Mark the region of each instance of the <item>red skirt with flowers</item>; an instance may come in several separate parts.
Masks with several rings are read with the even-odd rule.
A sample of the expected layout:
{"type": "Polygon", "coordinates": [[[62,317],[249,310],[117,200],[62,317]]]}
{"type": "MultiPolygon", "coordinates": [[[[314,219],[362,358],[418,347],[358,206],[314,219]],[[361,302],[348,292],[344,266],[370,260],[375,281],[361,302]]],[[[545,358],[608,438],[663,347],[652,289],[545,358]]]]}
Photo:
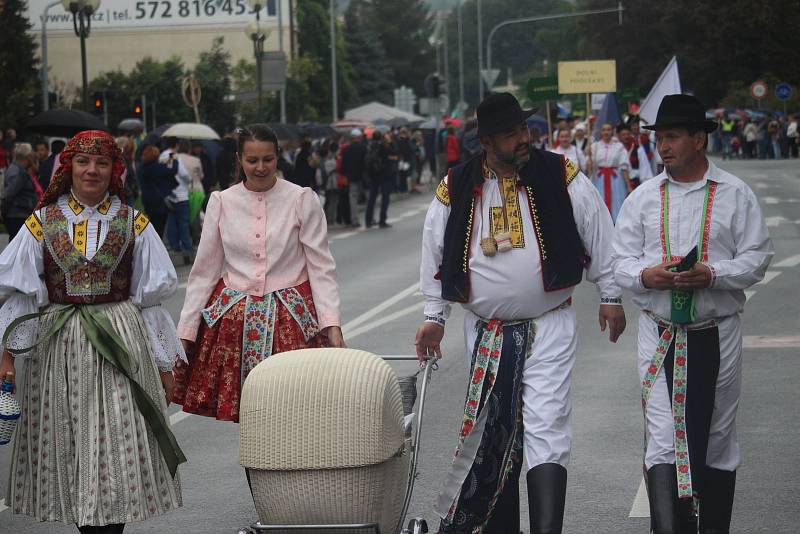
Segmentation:
{"type": "MultiPolygon", "coordinates": [[[[198,333],[195,352],[187,356],[189,364],[179,360],[174,370],[175,378],[174,402],[183,405],[183,411],[224,420],[238,422],[241,385],[249,369],[242,373],[243,361],[245,318],[247,307],[247,299],[242,299],[227,309],[211,327],[203,320],[198,333]]],[[[296,319],[297,313],[293,314],[286,306],[283,300],[276,298],[271,354],[306,348],[326,347],[327,339],[320,333],[307,340],[305,332],[296,319]]],[[[306,281],[294,288],[303,300],[308,311],[316,319],[316,312],[311,293],[310,283],[306,281]]],[[[221,279],[209,300],[209,308],[218,302],[226,287],[221,279]]],[[[251,297],[247,298],[258,303],[262,297],[251,297]]]]}

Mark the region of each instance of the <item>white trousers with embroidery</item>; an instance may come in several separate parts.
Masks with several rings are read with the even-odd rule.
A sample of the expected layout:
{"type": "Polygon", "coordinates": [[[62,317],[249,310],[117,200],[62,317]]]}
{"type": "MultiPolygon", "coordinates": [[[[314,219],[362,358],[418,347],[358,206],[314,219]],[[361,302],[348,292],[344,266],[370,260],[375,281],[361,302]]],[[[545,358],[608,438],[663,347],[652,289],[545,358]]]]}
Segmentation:
{"type": "MultiPolygon", "coordinates": [[[[534,320],[536,327],[535,337],[523,371],[523,393],[524,455],[529,469],[544,463],[556,463],[566,467],[569,463],[572,433],[571,428],[571,377],[577,350],[577,321],[575,311],[570,307],[549,312],[534,320]]],[[[478,333],[476,326],[479,317],[467,310],[465,316],[465,332],[467,355],[471,359],[478,333]]]]}
{"type": "MultiPolygon", "coordinates": [[[[719,320],[720,364],[710,430],[706,462],[709,467],[730,471],[736,470],[740,462],[740,451],[736,433],[736,415],[741,391],[742,339],[740,317],[736,315],[719,320]]],[[[675,457],[673,439],[673,422],[670,399],[663,367],[651,391],[646,414],[648,437],[645,458],[646,469],[658,464],[675,464],[675,457]]],[[[638,365],[641,385],[654,354],[660,337],[657,324],[643,312],[639,319],[638,346],[638,365]]],[[[688,357],[688,372],[687,379],[691,381],[691,363],[693,355],[690,342],[688,357]]]]}

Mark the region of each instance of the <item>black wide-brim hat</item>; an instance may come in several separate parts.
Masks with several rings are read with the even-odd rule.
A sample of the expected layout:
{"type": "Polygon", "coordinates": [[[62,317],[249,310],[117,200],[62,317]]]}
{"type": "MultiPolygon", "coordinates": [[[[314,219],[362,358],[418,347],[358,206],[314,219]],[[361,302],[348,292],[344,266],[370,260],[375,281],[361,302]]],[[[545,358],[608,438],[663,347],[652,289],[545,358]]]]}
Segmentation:
{"type": "Polygon", "coordinates": [[[485,136],[493,135],[523,123],[536,112],[537,108],[526,110],[522,109],[517,99],[511,93],[491,93],[477,106],[478,136],[485,136]]]}
{"type": "Polygon", "coordinates": [[[706,118],[702,101],[691,95],[678,94],[674,95],[668,95],[664,97],[659,107],[655,123],[641,127],[649,130],[660,130],[679,127],[699,128],[707,133],[712,133],[719,127],[717,122],[706,118]]]}

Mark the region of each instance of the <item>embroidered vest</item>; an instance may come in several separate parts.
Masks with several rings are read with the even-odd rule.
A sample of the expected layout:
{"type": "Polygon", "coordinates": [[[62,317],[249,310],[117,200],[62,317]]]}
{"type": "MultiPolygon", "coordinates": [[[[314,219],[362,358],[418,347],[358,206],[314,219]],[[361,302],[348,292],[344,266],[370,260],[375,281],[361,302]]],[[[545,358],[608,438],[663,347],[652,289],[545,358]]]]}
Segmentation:
{"type": "Polygon", "coordinates": [[[110,223],[107,235],[102,245],[90,261],[76,247],[70,238],[68,231],[68,221],[56,204],[52,204],[43,209],[44,259],[45,282],[51,302],[67,304],[85,304],[115,302],[120,302],[130,298],[133,252],[134,231],[133,224],[133,210],[123,203],[110,223]]]}
{"type": "MultiPolygon", "coordinates": [[[[571,287],[581,282],[583,270],[590,262],[577,229],[567,185],[577,173],[577,168],[567,177],[567,167],[574,168],[563,156],[532,148],[530,160],[519,173],[518,187],[524,187],[540,251],[544,290],[555,291],[571,287]]],[[[453,302],[468,302],[470,298],[470,274],[469,265],[470,247],[476,199],[482,192],[483,181],[482,162],[483,154],[479,154],[448,172],[448,194],[451,211],[445,229],[442,261],[438,275],[442,284],[442,298],[453,302]]]]}

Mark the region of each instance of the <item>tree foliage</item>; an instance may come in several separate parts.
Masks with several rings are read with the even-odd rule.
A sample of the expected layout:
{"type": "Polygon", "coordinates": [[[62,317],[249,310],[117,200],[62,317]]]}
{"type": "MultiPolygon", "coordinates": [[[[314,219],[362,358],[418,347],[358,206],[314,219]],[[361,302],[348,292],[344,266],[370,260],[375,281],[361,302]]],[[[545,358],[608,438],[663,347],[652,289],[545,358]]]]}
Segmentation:
{"type": "MultiPolygon", "coordinates": [[[[308,100],[302,107],[305,114],[300,112],[299,108],[295,107],[291,110],[293,115],[297,114],[298,119],[328,121],[332,115],[332,104],[330,30],[330,17],[327,0],[306,0],[298,3],[297,13],[299,40],[299,58],[305,61],[307,66],[314,62],[319,68],[305,69],[309,85],[308,100]]],[[[343,32],[339,24],[336,31],[337,73],[338,106],[341,113],[343,104],[351,100],[353,93],[353,88],[350,76],[350,66],[347,62],[343,32]]],[[[289,106],[287,101],[287,114],[289,111],[289,106]]]]}
{"type": "Polygon", "coordinates": [[[37,67],[38,62],[34,55],[37,47],[30,32],[32,26],[25,14],[25,0],[5,0],[0,7],[0,80],[0,127],[9,128],[21,128],[35,111],[40,109],[41,92],[37,67]]]}
{"type": "Polygon", "coordinates": [[[369,4],[364,0],[353,0],[348,7],[344,19],[344,24],[347,59],[352,69],[352,80],[355,91],[354,99],[347,104],[356,105],[376,101],[392,105],[393,91],[394,87],[393,74],[388,65],[385,51],[377,33],[369,22],[369,4]]]}
{"type": "Polygon", "coordinates": [[[230,54],[224,47],[224,37],[216,37],[213,42],[211,49],[201,53],[197,64],[194,69],[194,75],[202,89],[202,96],[200,106],[201,120],[213,127],[218,132],[232,131],[235,126],[234,105],[225,99],[231,92],[231,75],[230,54]]]}
{"type": "MultiPolygon", "coordinates": [[[[501,70],[497,84],[505,84],[512,81],[523,88],[530,76],[555,75],[557,61],[579,59],[576,46],[577,37],[574,19],[519,23],[504,26],[497,30],[492,39],[492,68],[501,70]],[[510,67],[515,80],[506,80],[506,74],[510,67]],[[548,62],[548,72],[544,71],[544,60],[548,62]]],[[[570,13],[574,11],[572,3],[565,0],[482,0],[482,22],[484,55],[484,68],[487,68],[487,41],[492,28],[506,20],[559,13],[570,13]]],[[[477,21],[477,0],[466,0],[462,6],[463,49],[464,63],[465,99],[471,106],[477,105],[479,89],[477,21]]],[[[456,9],[451,9],[447,21],[447,34],[449,53],[450,90],[451,102],[456,102],[458,98],[458,29],[456,9]]]]}
{"type": "Polygon", "coordinates": [[[424,95],[424,80],[427,74],[435,70],[435,51],[429,41],[433,31],[432,17],[427,4],[424,0],[372,0],[367,7],[368,17],[372,30],[377,36],[385,52],[388,69],[392,72],[396,85],[404,85],[413,89],[417,95],[424,95]]]}
{"type": "MultiPolygon", "coordinates": [[[[672,56],[677,56],[683,89],[691,91],[710,106],[720,101],[732,90],[740,90],[759,78],[769,75],[798,87],[800,76],[796,66],[800,60],[800,44],[795,29],[800,27],[800,11],[796,0],[777,0],[755,3],[745,0],[731,0],[722,4],[708,0],[676,0],[669,2],[652,2],[645,0],[626,0],[622,26],[618,25],[616,17],[580,20],[578,28],[581,36],[579,49],[585,58],[598,59],[613,58],[617,59],[618,87],[638,87],[642,94],[646,94],[672,56]]],[[[579,0],[578,9],[607,7],[608,2],[603,0],[579,0]]]]}

